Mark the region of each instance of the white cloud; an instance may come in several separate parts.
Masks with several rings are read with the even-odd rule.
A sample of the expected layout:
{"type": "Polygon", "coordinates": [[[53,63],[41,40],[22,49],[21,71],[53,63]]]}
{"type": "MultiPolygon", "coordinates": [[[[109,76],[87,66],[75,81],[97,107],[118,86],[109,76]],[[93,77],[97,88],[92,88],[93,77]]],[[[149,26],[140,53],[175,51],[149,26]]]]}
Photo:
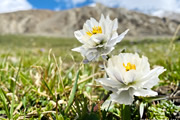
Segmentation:
{"type": "Polygon", "coordinates": [[[96,7],[96,3],[92,3],[87,6],[91,7],[96,7]]]}
{"type": "Polygon", "coordinates": [[[82,3],[86,1],[87,0],[72,0],[73,4],[76,5],[80,3],[82,3]]]}
{"type": "Polygon", "coordinates": [[[95,0],[93,1],[101,3],[110,7],[123,7],[129,9],[133,9],[133,10],[135,9],[140,10],[145,12],[153,10],[162,10],[169,11],[180,12],[180,0],[95,0]]]}
{"type": "Polygon", "coordinates": [[[56,9],[53,10],[57,11],[61,10],[66,9],[74,8],[78,6],[78,4],[84,3],[88,0],[53,0],[58,3],[58,6],[54,8],[56,9]]]}
{"type": "Polygon", "coordinates": [[[30,3],[29,4],[27,0],[0,0],[0,13],[11,12],[21,10],[25,10],[32,9],[32,5],[30,3]]]}
{"type": "Polygon", "coordinates": [[[134,1],[130,0],[122,0],[122,6],[125,6],[131,9],[133,9],[137,7],[138,8],[141,10],[149,10],[153,9],[160,10],[175,11],[179,11],[180,9],[179,7],[178,9],[177,2],[176,0],[132,0],[134,1]]]}

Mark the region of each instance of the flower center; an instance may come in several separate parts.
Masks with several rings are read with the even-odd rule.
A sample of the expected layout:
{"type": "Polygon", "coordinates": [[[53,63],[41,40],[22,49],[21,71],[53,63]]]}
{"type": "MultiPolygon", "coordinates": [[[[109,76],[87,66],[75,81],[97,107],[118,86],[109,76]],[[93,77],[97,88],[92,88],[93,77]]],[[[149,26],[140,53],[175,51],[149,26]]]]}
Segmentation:
{"type": "Polygon", "coordinates": [[[136,70],[136,68],[135,64],[131,64],[129,61],[126,66],[125,65],[123,62],[123,66],[125,67],[126,71],[132,70],[132,69],[136,70]]]}
{"type": "Polygon", "coordinates": [[[92,29],[92,31],[85,32],[90,36],[91,36],[95,34],[102,33],[102,29],[99,25],[98,27],[94,26],[92,29]]]}

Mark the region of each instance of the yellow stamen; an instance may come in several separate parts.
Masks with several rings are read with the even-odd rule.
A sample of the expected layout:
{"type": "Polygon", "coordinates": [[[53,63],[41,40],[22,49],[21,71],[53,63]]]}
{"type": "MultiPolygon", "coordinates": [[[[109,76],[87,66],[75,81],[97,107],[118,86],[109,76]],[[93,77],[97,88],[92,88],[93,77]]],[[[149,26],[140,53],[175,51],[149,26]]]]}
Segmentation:
{"type": "Polygon", "coordinates": [[[91,36],[95,34],[102,33],[102,29],[99,25],[98,27],[94,26],[92,29],[92,31],[85,32],[90,36],[91,36]]]}
{"type": "Polygon", "coordinates": [[[126,71],[132,70],[132,69],[136,70],[136,68],[135,64],[131,64],[129,61],[127,64],[127,66],[125,66],[124,62],[123,65],[126,69],[126,71]]]}

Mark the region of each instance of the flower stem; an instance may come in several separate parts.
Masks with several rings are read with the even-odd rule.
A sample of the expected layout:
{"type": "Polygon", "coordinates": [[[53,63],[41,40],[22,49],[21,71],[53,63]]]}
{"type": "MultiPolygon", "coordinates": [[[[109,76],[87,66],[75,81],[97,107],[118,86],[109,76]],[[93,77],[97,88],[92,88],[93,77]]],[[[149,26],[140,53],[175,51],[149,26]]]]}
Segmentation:
{"type": "Polygon", "coordinates": [[[122,120],[131,120],[131,116],[130,105],[128,105],[122,104],[121,112],[121,116],[122,120]]]}
{"type": "Polygon", "coordinates": [[[96,112],[103,103],[107,100],[109,96],[112,92],[113,91],[109,91],[103,98],[99,103],[100,104],[96,104],[93,111],[96,112]],[[98,108],[98,106],[99,106],[99,107],[98,108]]]}

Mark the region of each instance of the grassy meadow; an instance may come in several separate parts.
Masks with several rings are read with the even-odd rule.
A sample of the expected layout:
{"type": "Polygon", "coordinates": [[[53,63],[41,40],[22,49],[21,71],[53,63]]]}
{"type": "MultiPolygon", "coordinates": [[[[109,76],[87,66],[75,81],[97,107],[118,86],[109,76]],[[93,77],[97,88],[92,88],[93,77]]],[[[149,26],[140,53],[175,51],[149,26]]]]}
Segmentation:
{"type": "MultiPolygon", "coordinates": [[[[9,119],[52,120],[69,120],[73,119],[86,120],[95,120],[104,119],[111,120],[121,119],[121,108],[118,104],[107,110],[100,110],[94,111],[94,107],[99,103],[108,92],[103,89],[95,80],[97,78],[104,77],[105,72],[101,70],[98,63],[83,64],[81,54],[71,51],[71,49],[81,45],[75,38],[62,38],[14,35],[0,35],[0,119],[4,120],[9,119]]],[[[180,110],[176,101],[173,97],[179,88],[180,72],[180,39],[176,38],[173,42],[171,39],[154,39],[132,40],[127,40],[126,38],[116,45],[116,49],[112,53],[114,56],[122,51],[129,52],[135,52],[148,57],[152,68],[157,65],[164,66],[167,70],[160,77],[159,85],[152,88],[163,95],[171,96],[171,98],[149,102],[142,98],[138,101],[144,104],[144,110],[143,119],[176,119],[180,118],[179,112],[180,110]],[[161,87],[164,91],[160,91],[161,87]]],[[[137,105],[132,107],[131,117],[135,119],[140,119],[139,111],[140,107],[137,102],[137,105]]]]}

